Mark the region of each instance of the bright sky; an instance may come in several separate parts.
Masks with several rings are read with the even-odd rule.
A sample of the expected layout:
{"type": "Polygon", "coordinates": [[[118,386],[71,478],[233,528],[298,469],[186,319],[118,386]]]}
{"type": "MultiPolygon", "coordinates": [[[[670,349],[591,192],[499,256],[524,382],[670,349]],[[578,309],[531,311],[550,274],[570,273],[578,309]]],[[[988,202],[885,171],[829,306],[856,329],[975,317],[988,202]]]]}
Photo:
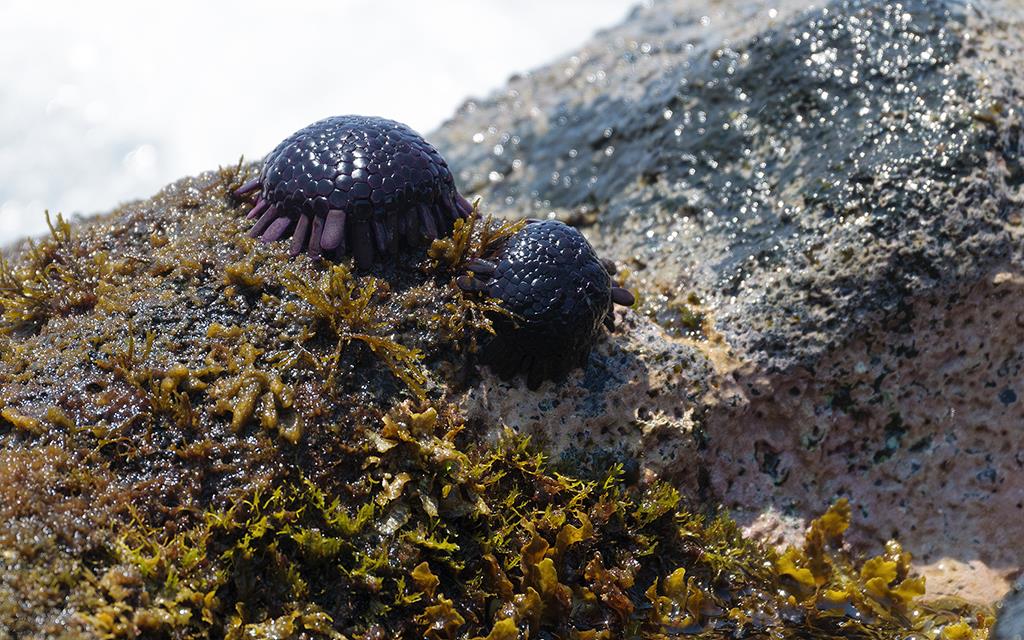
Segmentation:
{"type": "Polygon", "coordinates": [[[470,0],[367,2],[351,0],[312,0],[288,2],[179,0],[159,3],[118,0],[2,0],[0,12],[0,246],[44,229],[43,209],[70,214],[104,211],[125,200],[146,197],[176,178],[237,161],[239,155],[258,159],[293,130],[332,114],[361,113],[395,118],[424,133],[441,124],[468,96],[481,96],[503,85],[509,74],[526,71],[575,49],[597,30],[620,22],[636,0],[470,0]]]}

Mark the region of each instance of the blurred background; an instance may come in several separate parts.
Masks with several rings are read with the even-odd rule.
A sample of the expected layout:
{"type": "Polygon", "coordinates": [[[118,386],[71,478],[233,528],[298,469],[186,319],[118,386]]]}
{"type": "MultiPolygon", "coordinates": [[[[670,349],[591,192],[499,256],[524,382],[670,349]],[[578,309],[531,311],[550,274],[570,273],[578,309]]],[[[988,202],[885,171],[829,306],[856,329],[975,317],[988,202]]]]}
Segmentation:
{"type": "Polygon", "coordinates": [[[45,230],[44,209],[69,215],[106,211],[123,201],[149,196],[171,180],[246,158],[259,159],[292,131],[328,115],[355,113],[379,115],[402,121],[425,134],[442,123],[467,97],[484,95],[502,86],[510,74],[528,71],[578,47],[597,30],[619,23],[637,0],[446,0],[442,2],[325,0],[278,2],[180,0],[172,2],[0,0],[0,246],[45,230]]]}

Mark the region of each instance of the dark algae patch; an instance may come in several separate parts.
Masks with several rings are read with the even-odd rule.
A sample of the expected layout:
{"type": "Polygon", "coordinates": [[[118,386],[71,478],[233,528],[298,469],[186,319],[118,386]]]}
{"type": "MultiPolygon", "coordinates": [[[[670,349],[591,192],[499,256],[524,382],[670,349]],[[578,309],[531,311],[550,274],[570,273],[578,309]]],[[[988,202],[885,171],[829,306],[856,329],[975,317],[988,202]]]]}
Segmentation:
{"type": "Polygon", "coordinates": [[[366,273],[342,264],[288,258],[286,243],[263,244],[245,236],[244,206],[229,194],[254,172],[244,165],[180,181],[151,198],[73,228],[57,216],[51,235],[2,263],[0,284],[0,638],[47,637],[116,638],[613,638],[728,637],[831,638],[985,637],[989,617],[956,602],[930,602],[897,542],[873,559],[852,558],[841,543],[850,509],[841,501],[811,526],[804,545],[780,553],[745,538],[730,519],[683,497],[670,485],[626,471],[628,464],[614,460],[569,466],[548,459],[526,439],[511,433],[492,446],[477,435],[486,425],[467,423],[453,400],[455,390],[474,384],[473,353],[501,310],[490,300],[465,296],[453,281],[465,264],[518,228],[472,215],[429,249],[366,273]]]}

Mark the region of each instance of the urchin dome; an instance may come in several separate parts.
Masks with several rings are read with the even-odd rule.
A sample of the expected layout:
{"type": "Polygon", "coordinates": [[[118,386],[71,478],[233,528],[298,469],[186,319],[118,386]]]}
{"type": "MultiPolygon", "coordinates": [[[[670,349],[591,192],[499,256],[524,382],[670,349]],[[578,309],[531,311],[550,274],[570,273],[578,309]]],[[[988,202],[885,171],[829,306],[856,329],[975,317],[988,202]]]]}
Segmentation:
{"type": "Polygon", "coordinates": [[[585,238],[575,229],[557,221],[544,221],[530,224],[510,238],[496,263],[492,283],[505,308],[520,318],[523,326],[527,328],[541,326],[560,340],[571,340],[577,335],[590,337],[598,330],[611,303],[611,278],[585,238]]]}
{"type": "Polygon", "coordinates": [[[311,256],[337,258],[351,253],[364,268],[377,257],[391,253],[401,244],[412,245],[450,231],[456,218],[467,215],[472,207],[457,191],[450,170],[437,150],[408,126],[385,118],[348,115],[326,118],[297,131],[282,142],[267,156],[258,178],[242,186],[235,194],[243,195],[260,189],[260,195],[248,218],[258,219],[250,234],[269,242],[292,236],[291,254],[306,250],[311,256]]]}
{"type": "Polygon", "coordinates": [[[404,207],[412,203],[436,201],[450,195],[454,189],[454,182],[446,163],[434,147],[405,125],[388,119],[359,116],[337,116],[322,120],[300,130],[281,143],[268,155],[260,177],[265,186],[264,192],[271,203],[286,204],[309,212],[323,215],[332,209],[345,211],[357,218],[369,219],[375,209],[404,207]]]}
{"type": "Polygon", "coordinates": [[[526,373],[528,386],[535,389],[543,379],[559,379],[575,367],[584,365],[603,325],[613,329],[612,304],[632,305],[634,301],[632,294],[614,284],[611,278],[612,266],[599,258],[582,234],[574,228],[557,221],[533,221],[508,239],[493,256],[472,261],[467,267],[471,274],[458,278],[457,283],[463,290],[482,292],[498,301],[512,317],[500,316],[495,318],[495,336],[484,348],[483,360],[507,378],[519,372],[526,373]]]}

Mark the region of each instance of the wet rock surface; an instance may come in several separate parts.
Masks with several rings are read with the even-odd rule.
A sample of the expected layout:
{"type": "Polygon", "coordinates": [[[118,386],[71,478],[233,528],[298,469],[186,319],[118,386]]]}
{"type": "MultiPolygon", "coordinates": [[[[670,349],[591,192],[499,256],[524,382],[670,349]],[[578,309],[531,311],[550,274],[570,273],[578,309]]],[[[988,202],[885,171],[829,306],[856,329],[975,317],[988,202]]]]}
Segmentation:
{"type": "Polygon", "coordinates": [[[1020,429],[1024,388],[1024,269],[1021,264],[1019,77],[1023,9],[1008,0],[988,3],[844,1],[808,11],[796,0],[771,5],[736,1],[697,6],[673,1],[652,3],[565,60],[518,79],[492,98],[470,102],[431,139],[447,156],[465,193],[481,194],[483,213],[563,219],[581,228],[602,256],[619,262],[615,283],[635,289],[638,305],[614,312],[617,330],[601,332],[583,367],[532,391],[522,376],[504,381],[474,361],[496,311],[491,300],[462,295],[456,279],[517,228],[473,215],[449,237],[370,272],[287,255],[287,243],[258,243],[247,237],[243,203],[231,196],[258,168],[243,164],[179,181],[152,197],[76,226],[55,218],[50,238],[14,249],[0,265],[0,636],[169,637],[493,637],[658,637],[697,632],[742,637],[984,638],[991,608],[1021,568],[1019,523],[1024,504],[1020,429]]]}
{"type": "Polygon", "coordinates": [[[1024,582],[1018,582],[1012,590],[1001,603],[997,615],[997,621],[992,630],[991,636],[993,640],[1021,640],[1024,636],[1024,582]]]}
{"type": "Polygon", "coordinates": [[[538,393],[475,368],[472,345],[486,339],[495,301],[464,296],[454,277],[525,226],[471,216],[419,254],[364,274],[339,264],[288,256],[288,242],[261,243],[246,236],[243,204],[231,195],[256,169],[243,165],[180,180],[154,196],[82,225],[51,218],[51,235],[0,262],[0,638],[527,637],[663,638],[698,632],[735,637],[871,638],[901,640],[909,634],[950,634],[981,639],[989,626],[988,606],[931,598],[896,540],[870,559],[844,544],[852,510],[840,499],[811,524],[804,541],[780,552],[744,534],[732,519],[657,477],[701,486],[699,413],[716,380],[715,348],[674,338],[642,314],[616,312],[619,330],[601,335],[584,368],[538,393]]]}
{"type": "MultiPolygon", "coordinates": [[[[638,310],[705,355],[715,367],[689,426],[670,420],[677,432],[698,436],[697,456],[670,465],[653,449],[644,462],[690,484],[694,494],[723,502],[769,539],[785,540],[837,495],[851,498],[863,547],[877,547],[894,534],[905,540],[935,588],[989,602],[1001,596],[1021,561],[1015,542],[1024,496],[1019,428],[1022,408],[1021,207],[1021,28],[1024,12],[1017,3],[847,0],[808,11],[804,2],[654,2],[565,59],[510,82],[502,92],[467,104],[431,138],[448,159],[464,192],[480,194],[505,216],[556,217],[581,227],[600,253],[624,262],[641,300],[638,310]]],[[[642,431],[651,421],[638,411],[633,426],[642,431]]]]}

